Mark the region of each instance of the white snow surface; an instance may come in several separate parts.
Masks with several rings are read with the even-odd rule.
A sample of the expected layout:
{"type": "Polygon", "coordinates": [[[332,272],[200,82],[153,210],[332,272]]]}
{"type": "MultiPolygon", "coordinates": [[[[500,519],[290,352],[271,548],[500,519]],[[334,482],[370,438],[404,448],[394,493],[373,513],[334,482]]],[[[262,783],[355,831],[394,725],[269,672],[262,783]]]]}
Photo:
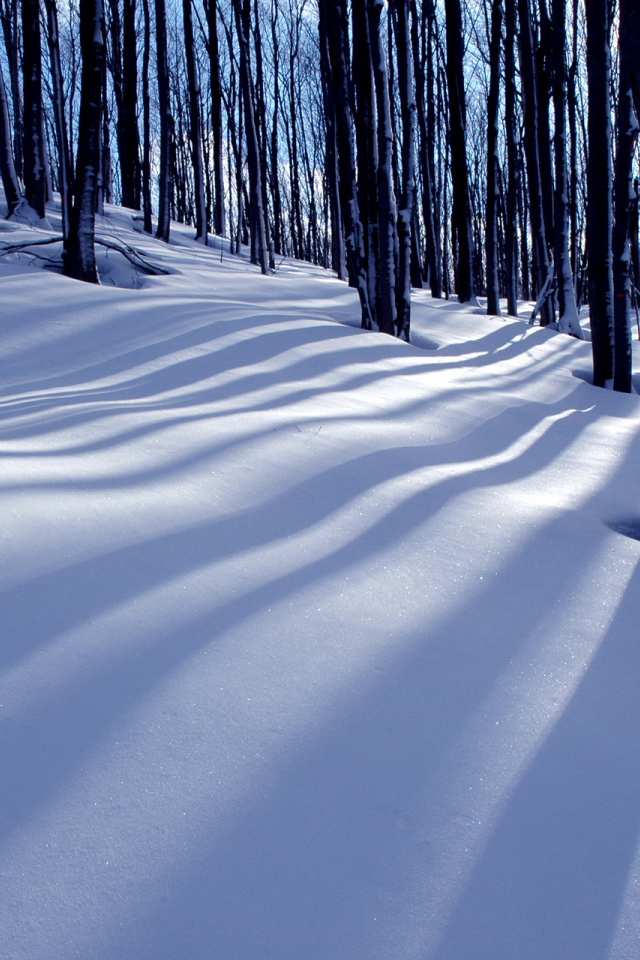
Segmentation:
{"type": "MultiPolygon", "coordinates": [[[[640,488],[640,399],[590,386],[590,343],[414,292],[413,345],[358,330],[357,296],[328,272],[286,259],[268,279],[217,241],[209,250],[192,241],[193,230],[173,225],[170,247],[143,235],[131,215],[112,206],[98,228],[173,272],[144,278],[115,253],[101,253],[102,286],[85,285],[41,269],[25,255],[0,258],[0,431],[2,523],[0,631],[0,958],[8,960],[634,960],[640,956],[640,541],[640,488]]],[[[55,207],[40,225],[3,224],[2,243],[41,237],[57,227],[55,207]]]]}

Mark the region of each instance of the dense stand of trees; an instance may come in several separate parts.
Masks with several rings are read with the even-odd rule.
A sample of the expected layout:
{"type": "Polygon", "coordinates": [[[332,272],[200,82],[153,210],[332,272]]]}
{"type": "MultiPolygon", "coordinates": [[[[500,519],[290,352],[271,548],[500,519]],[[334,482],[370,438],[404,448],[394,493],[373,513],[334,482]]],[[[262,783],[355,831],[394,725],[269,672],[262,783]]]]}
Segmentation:
{"type": "Polygon", "coordinates": [[[42,219],[53,189],[62,200],[65,273],[80,279],[98,281],[94,250],[95,218],[112,199],[141,214],[144,229],[169,242],[171,220],[194,225],[196,239],[207,245],[210,234],[229,236],[234,253],[247,243],[252,261],[268,275],[287,254],[332,268],[359,291],[363,327],[410,339],[410,287],[428,286],[433,297],[452,296],[471,303],[486,295],[487,312],[517,315],[518,300],[533,300],[538,321],[580,337],[579,308],[588,302],[591,316],[595,384],[631,390],[631,333],[638,316],[639,265],[636,143],[640,110],[640,4],[635,0],[180,0],[0,0],[3,44],[0,77],[0,168],[10,216],[28,205],[42,219]]]}

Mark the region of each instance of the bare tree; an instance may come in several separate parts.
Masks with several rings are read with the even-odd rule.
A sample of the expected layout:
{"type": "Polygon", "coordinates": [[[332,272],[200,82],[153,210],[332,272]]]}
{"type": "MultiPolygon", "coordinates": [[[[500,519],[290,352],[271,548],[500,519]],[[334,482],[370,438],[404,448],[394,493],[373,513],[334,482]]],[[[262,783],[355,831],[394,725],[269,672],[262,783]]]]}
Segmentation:
{"type": "Polygon", "coordinates": [[[80,0],[80,36],[82,63],[81,98],[78,137],[78,145],[73,206],[71,212],[69,233],[64,249],[64,265],[66,276],[98,284],[99,279],[95,256],[95,220],[100,162],[101,138],[101,109],[103,72],[105,64],[105,44],[102,0],[80,0]]]}

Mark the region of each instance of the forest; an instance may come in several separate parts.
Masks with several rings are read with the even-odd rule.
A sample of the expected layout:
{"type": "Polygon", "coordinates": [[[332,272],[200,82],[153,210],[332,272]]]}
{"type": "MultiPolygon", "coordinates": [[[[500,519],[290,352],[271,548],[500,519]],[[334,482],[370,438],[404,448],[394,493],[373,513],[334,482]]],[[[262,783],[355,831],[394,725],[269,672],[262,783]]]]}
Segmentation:
{"type": "Polygon", "coordinates": [[[196,239],[206,245],[211,234],[230,237],[233,251],[248,243],[252,262],[268,275],[285,256],[330,268],[358,291],[363,327],[410,340],[411,288],[426,287],[434,299],[454,297],[472,305],[485,296],[487,314],[518,316],[518,300],[536,303],[528,319],[582,339],[579,313],[589,305],[594,385],[632,392],[632,332],[638,321],[640,271],[636,145],[640,112],[640,10],[633,0],[345,0],[117,0],[0,0],[4,44],[0,77],[0,169],[10,218],[44,218],[52,190],[61,193],[64,273],[77,279],[98,283],[95,253],[95,216],[110,202],[138,211],[143,230],[169,242],[171,220],[194,227],[196,239]]]}

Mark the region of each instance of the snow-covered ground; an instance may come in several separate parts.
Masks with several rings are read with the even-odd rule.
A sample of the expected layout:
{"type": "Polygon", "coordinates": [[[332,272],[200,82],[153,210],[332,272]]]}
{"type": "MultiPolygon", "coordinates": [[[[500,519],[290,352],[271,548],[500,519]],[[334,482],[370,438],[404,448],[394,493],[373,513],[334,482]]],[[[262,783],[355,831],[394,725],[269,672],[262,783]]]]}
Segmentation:
{"type": "MultiPolygon", "coordinates": [[[[0,560],[0,958],[16,960],[638,960],[640,948],[640,542],[616,531],[640,532],[640,400],[590,386],[590,345],[518,321],[490,318],[416,290],[412,346],[359,330],[354,292],[320,269],[285,261],[270,279],[221,248],[195,245],[191,230],[174,227],[170,248],[135,231],[132,216],[111,208],[99,231],[137,248],[171,274],[140,279],[117,252],[102,252],[103,286],[82,285],[31,265],[31,257],[0,258],[0,424],[2,549],[0,560]]],[[[1,243],[47,235],[36,228],[2,224],[1,243]]]]}

